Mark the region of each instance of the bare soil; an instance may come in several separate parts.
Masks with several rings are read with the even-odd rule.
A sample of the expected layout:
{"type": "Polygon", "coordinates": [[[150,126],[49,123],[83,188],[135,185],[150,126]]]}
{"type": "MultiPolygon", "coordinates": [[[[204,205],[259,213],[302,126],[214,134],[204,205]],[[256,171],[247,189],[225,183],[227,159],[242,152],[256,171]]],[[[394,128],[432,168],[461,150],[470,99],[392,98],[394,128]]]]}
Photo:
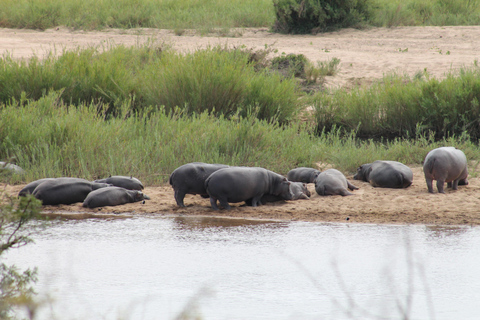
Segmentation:
{"type": "MultiPolygon", "coordinates": [[[[303,54],[312,61],[323,61],[335,57],[341,60],[339,73],[326,81],[326,86],[348,89],[361,85],[367,85],[379,80],[387,73],[395,72],[412,76],[425,70],[431,75],[440,79],[449,71],[471,66],[480,59],[480,26],[467,27],[422,27],[376,28],[365,30],[348,29],[319,35],[282,35],[271,33],[266,29],[253,29],[235,30],[234,37],[200,36],[189,30],[179,37],[169,30],[140,29],[136,30],[114,30],[87,32],[69,30],[61,27],[44,31],[0,29],[0,54],[9,54],[14,58],[27,59],[35,55],[41,58],[54,48],[59,55],[63,49],[114,44],[133,45],[147,41],[165,42],[180,51],[191,51],[213,45],[244,46],[248,48],[263,49],[268,45],[278,50],[277,54],[286,53],[303,54]]],[[[469,186],[460,186],[458,190],[446,189],[446,194],[428,194],[421,166],[412,166],[414,177],[413,185],[406,189],[394,189],[374,188],[365,182],[355,181],[348,175],[349,181],[361,189],[353,191],[355,195],[346,197],[336,196],[323,197],[316,194],[312,183],[308,186],[312,194],[311,200],[283,201],[255,208],[247,207],[237,204],[229,211],[213,211],[208,200],[197,196],[189,195],[185,198],[186,208],[177,208],[171,186],[147,186],[144,192],[153,199],[145,202],[98,209],[85,209],[80,204],[43,207],[45,214],[58,215],[72,218],[107,217],[117,214],[124,216],[137,215],[189,215],[218,216],[255,219],[406,224],[480,225],[480,181],[478,177],[469,178],[469,186]]],[[[15,196],[24,185],[3,185],[0,188],[15,196]]]]}

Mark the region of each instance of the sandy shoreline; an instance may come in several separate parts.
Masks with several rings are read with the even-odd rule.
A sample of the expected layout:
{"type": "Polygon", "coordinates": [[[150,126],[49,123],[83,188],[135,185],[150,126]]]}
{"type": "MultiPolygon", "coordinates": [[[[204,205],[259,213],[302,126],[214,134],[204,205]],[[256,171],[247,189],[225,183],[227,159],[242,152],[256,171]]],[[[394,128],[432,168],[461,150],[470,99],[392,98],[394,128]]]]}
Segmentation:
{"type": "MultiPolygon", "coordinates": [[[[163,42],[180,51],[191,51],[211,45],[245,46],[257,50],[270,46],[278,50],[277,54],[286,53],[303,54],[313,62],[336,58],[341,60],[339,73],[326,79],[326,87],[338,87],[348,89],[380,80],[384,74],[395,72],[414,76],[417,72],[425,70],[432,76],[442,79],[447,71],[469,66],[480,59],[480,26],[456,27],[417,27],[375,28],[364,30],[347,29],[318,35],[283,35],[271,33],[265,28],[239,30],[236,37],[200,36],[191,31],[177,37],[172,30],[145,29],[93,31],[74,31],[61,27],[43,31],[8,29],[0,29],[0,55],[8,54],[17,59],[27,59],[35,55],[41,57],[55,49],[58,55],[65,49],[94,46],[107,47],[112,44],[123,44],[129,46],[153,40],[159,43],[163,42]]],[[[173,196],[173,191],[169,185],[149,186],[144,190],[152,199],[144,204],[138,203],[92,210],[82,208],[80,204],[68,206],[46,206],[43,211],[78,217],[93,217],[113,214],[130,215],[154,215],[229,216],[235,218],[340,222],[363,223],[458,225],[480,225],[480,182],[478,178],[469,178],[469,186],[462,186],[456,191],[447,188],[446,194],[428,194],[421,166],[413,166],[414,178],[413,185],[405,190],[372,188],[368,183],[349,180],[361,189],[354,191],[355,196],[345,197],[321,197],[316,194],[313,185],[308,185],[312,195],[311,200],[286,201],[255,208],[235,206],[231,211],[212,211],[208,199],[187,195],[185,201],[187,208],[177,208],[173,196]]],[[[23,185],[1,185],[10,195],[16,195],[23,185]]]]}
{"type": "MultiPolygon", "coordinates": [[[[412,167],[414,178],[412,186],[402,189],[373,188],[369,183],[353,180],[351,175],[346,177],[360,189],[353,191],[354,196],[320,196],[316,194],[313,183],[308,185],[312,195],[310,200],[284,201],[269,204],[255,208],[243,206],[242,203],[232,205],[232,210],[228,211],[224,210],[216,211],[211,209],[209,199],[204,199],[199,196],[187,195],[185,199],[186,208],[177,207],[173,194],[173,190],[169,185],[155,186],[147,186],[143,191],[152,198],[143,204],[141,202],[112,207],[106,207],[94,209],[83,208],[81,203],[69,205],[49,206],[43,206],[43,213],[50,215],[76,219],[100,217],[126,217],[143,215],[154,216],[189,216],[230,217],[248,219],[260,219],[286,221],[343,222],[354,223],[385,224],[465,225],[480,225],[480,178],[470,178],[468,186],[460,186],[458,190],[447,189],[445,194],[430,194],[427,190],[421,167],[412,167]]],[[[14,197],[24,185],[2,185],[1,188],[14,197]]]]}

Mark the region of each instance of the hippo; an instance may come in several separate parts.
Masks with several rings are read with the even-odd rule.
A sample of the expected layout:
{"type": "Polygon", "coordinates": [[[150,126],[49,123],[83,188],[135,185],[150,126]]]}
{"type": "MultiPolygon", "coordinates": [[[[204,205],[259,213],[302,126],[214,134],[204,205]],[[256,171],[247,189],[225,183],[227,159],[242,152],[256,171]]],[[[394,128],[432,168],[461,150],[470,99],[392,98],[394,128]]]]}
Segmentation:
{"type": "MultiPolygon", "coordinates": [[[[307,187],[305,183],[297,182],[291,182],[290,185],[290,190],[292,194],[292,198],[288,200],[292,200],[305,199],[310,199],[311,194],[307,187]]],[[[264,205],[268,202],[275,202],[279,201],[284,200],[281,196],[277,196],[268,194],[265,194],[261,199],[261,204],[264,205]]],[[[249,200],[245,201],[248,206],[252,206],[252,199],[247,199],[249,200]]]]}
{"type": "Polygon", "coordinates": [[[43,182],[56,179],[74,181],[89,181],[84,179],[78,178],[64,177],[60,177],[58,178],[44,178],[33,181],[28,184],[23,188],[19,191],[18,197],[20,197],[25,196],[29,194],[32,194],[34,190],[37,186],[43,182]]]}
{"type": "Polygon", "coordinates": [[[391,188],[407,188],[412,184],[413,178],[413,172],[409,167],[399,162],[393,161],[388,161],[378,160],[371,163],[363,164],[358,168],[356,173],[353,178],[357,180],[368,182],[374,187],[391,188]]]}
{"type": "Polygon", "coordinates": [[[110,176],[110,177],[102,179],[95,180],[94,182],[97,183],[105,183],[110,184],[114,186],[120,187],[131,190],[143,190],[144,188],[142,182],[138,179],[131,176],[110,176]]]}
{"type": "Polygon", "coordinates": [[[91,182],[86,180],[84,181],[75,179],[57,179],[45,181],[39,184],[34,190],[32,194],[38,199],[41,200],[43,205],[47,205],[70,204],[78,202],[83,202],[87,196],[91,191],[110,186],[109,184],[91,182]]]}
{"type": "Polygon", "coordinates": [[[25,172],[21,167],[16,165],[12,163],[0,161],[0,172],[4,171],[9,173],[13,173],[23,175],[25,172]]]}
{"type": "Polygon", "coordinates": [[[210,164],[199,162],[193,162],[181,166],[174,170],[170,176],[169,181],[170,184],[174,190],[174,195],[177,205],[181,207],[185,207],[184,198],[186,194],[198,194],[207,199],[209,196],[205,187],[205,180],[214,172],[220,169],[229,167],[228,165],[218,164],[210,164]]]}
{"type": "Polygon", "coordinates": [[[436,185],[439,193],[444,193],[444,183],[447,182],[447,187],[451,187],[453,190],[457,190],[459,185],[468,185],[467,175],[468,177],[467,160],[465,154],[460,150],[453,147],[441,147],[432,150],[426,155],[423,166],[424,173],[428,190],[428,192],[433,193],[432,181],[435,180],[437,181],[436,185]]]}
{"type": "Polygon", "coordinates": [[[315,181],[315,189],[317,193],[322,196],[333,195],[340,195],[344,196],[353,195],[353,193],[351,193],[346,189],[354,190],[359,188],[347,181],[346,177],[339,171],[335,169],[329,169],[324,171],[319,175],[315,181]]]}
{"type": "Polygon", "coordinates": [[[296,182],[310,183],[314,183],[316,178],[322,172],[316,169],[304,167],[299,167],[289,171],[287,174],[287,178],[289,181],[296,182]]]}
{"type": "Polygon", "coordinates": [[[261,198],[265,195],[280,196],[282,199],[289,200],[293,199],[293,195],[290,189],[290,183],[286,178],[281,175],[266,169],[258,167],[230,167],[217,170],[208,177],[205,182],[205,187],[210,197],[211,206],[214,210],[218,210],[217,199],[221,206],[228,210],[230,207],[229,202],[234,203],[250,200],[253,207],[261,205],[261,198]]]}
{"type": "Polygon", "coordinates": [[[92,208],[108,206],[114,206],[141,201],[145,199],[150,200],[150,198],[142,192],[138,190],[131,190],[120,187],[114,186],[108,186],[110,187],[101,188],[93,191],[88,194],[83,203],[83,207],[92,208]]]}

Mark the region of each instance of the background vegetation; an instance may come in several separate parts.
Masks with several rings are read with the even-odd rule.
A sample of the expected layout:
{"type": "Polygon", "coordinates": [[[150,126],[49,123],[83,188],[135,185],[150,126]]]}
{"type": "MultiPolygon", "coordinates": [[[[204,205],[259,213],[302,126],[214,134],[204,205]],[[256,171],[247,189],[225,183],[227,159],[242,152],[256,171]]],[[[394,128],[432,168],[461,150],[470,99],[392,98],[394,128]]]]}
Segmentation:
{"type": "Polygon", "coordinates": [[[142,27],[174,29],[181,35],[183,29],[195,29],[202,33],[207,33],[219,28],[222,34],[227,34],[230,28],[257,27],[272,27],[277,26],[277,30],[300,32],[298,21],[310,25],[311,21],[316,21],[311,27],[305,28],[302,32],[317,32],[337,27],[386,26],[451,25],[478,25],[480,21],[480,0],[351,0],[347,1],[275,0],[163,0],[159,1],[151,0],[106,0],[102,1],[48,0],[41,1],[21,0],[0,0],[0,27],[17,28],[47,29],[61,25],[77,29],[90,30],[108,28],[135,28],[142,27]],[[305,18],[293,18],[292,12],[302,13],[305,18]],[[317,4],[329,3],[329,7],[322,9],[317,4]]]}

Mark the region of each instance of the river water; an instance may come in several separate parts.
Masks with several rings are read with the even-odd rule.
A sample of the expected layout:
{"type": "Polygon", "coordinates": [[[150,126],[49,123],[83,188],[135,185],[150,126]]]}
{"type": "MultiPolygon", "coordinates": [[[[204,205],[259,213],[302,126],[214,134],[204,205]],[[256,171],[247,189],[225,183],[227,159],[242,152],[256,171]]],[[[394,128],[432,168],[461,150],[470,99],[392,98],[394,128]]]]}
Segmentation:
{"type": "Polygon", "coordinates": [[[412,226],[251,221],[246,220],[191,217],[139,217],[124,219],[96,219],[55,221],[40,234],[34,236],[35,243],[9,253],[5,262],[23,268],[38,266],[39,279],[35,287],[43,301],[37,319],[174,319],[183,312],[185,316],[198,316],[202,319],[382,319],[480,319],[480,227],[412,226]]]}

